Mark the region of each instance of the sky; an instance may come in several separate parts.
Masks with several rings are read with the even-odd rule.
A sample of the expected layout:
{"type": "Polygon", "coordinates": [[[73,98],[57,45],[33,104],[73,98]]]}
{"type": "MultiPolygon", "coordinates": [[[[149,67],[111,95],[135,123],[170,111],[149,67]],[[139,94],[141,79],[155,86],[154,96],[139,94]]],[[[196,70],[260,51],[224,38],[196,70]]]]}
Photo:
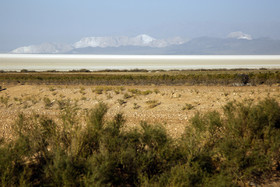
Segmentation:
{"type": "Polygon", "coordinates": [[[79,40],[83,37],[94,36],[135,36],[139,34],[147,34],[156,38],[165,38],[178,36],[188,39],[204,36],[217,37],[226,37],[229,32],[240,31],[251,35],[255,38],[262,37],[269,37],[275,39],[280,39],[280,0],[117,0],[23,0],[0,0],[0,52],[7,51],[22,46],[47,42],[68,43],[73,43],[79,40]]]}

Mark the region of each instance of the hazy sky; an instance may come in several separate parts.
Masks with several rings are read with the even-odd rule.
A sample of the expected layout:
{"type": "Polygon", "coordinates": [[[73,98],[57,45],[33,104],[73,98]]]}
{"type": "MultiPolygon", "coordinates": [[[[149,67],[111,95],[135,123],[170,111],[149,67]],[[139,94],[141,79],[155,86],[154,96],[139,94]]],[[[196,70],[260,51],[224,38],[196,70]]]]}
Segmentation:
{"type": "Polygon", "coordinates": [[[268,37],[280,39],[280,0],[95,0],[6,0],[0,0],[0,52],[18,47],[23,45],[38,44],[44,42],[55,42],[72,43],[86,36],[98,36],[125,35],[132,36],[144,33],[152,36],[156,38],[163,38],[176,36],[180,36],[186,38],[192,38],[202,36],[226,37],[229,32],[240,31],[247,33],[255,37],[268,37]]]}

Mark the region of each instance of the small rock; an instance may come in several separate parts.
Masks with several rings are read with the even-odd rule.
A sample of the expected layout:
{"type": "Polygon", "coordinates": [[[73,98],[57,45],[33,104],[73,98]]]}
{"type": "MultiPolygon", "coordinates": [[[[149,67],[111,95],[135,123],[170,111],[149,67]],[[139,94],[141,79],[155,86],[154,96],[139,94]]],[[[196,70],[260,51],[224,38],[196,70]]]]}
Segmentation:
{"type": "Polygon", "coordinates": [[[249,186],[256,187],[262,187],[260,185],[254,182],[249,182],[249,186]]]}
{"type": "Polygon", "coordinates": [[[173,96],[171,97],[175,98],[179,98],[181,95],[177,93],[175,93],[171,95],[173,96]]]}

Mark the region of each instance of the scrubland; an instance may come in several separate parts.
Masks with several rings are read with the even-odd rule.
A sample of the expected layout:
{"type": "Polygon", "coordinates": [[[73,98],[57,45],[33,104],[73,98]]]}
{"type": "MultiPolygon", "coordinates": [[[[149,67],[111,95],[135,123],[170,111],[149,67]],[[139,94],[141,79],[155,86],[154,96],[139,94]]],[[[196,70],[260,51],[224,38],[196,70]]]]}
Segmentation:
{"type": "Polygon", "coordinates": [[[5,186],[22,185],[85,186],[241,186],[263,184],[278,184],[280,165],[280,77],[278,70],[242,70],[237,71],[214,71],[124,72],[72,73],[44,72],[1,73],[0,78],[4,90],[0,91],[0,166],[1,184],[5,186]]]}

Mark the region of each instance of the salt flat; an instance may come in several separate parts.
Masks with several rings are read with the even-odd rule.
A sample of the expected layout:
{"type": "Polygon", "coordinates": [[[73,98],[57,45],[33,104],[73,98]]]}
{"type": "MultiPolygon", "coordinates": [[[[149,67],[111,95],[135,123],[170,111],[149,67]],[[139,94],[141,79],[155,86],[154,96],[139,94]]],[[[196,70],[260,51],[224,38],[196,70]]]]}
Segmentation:
{"type": "Polygon", "coordinates": [[[0,70],[13,70],[17,71],[24,69],[40,71],[51,70],[66,71],[74,69],[102,70],[107,69],[136,69],[134,68],[154,70],[155,69],[162,69],[166,70],[175,69],[220,69],[227,68],[225,69],[246,68],[254,69],[263,68],[280,68],[280,55],[213,55],[207,55],[203,56],[195,55],[141,55],[63,55],[59,54],[57,55],[35,54],[0,54],[0,70]]]}

